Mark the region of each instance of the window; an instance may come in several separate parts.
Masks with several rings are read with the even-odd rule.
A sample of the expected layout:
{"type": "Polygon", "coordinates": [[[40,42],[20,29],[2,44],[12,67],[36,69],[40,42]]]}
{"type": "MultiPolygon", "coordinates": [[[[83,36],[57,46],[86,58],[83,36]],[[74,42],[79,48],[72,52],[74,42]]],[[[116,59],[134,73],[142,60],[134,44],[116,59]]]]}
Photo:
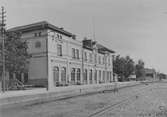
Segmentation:
{"type": "Polygon", "coordinates": [[[37,37],[37,33],[34,33],[34,37],[37,37]]]}
{"type": "Polygon", "coordinates": [[[35,48],[40,48],[41,47],[41,43],[42,42],[38,41],[36,42],[35,43],[35,48]]]}
{"type": "Polygon", "coordinates": [[[79,59],[79,51],[80,50],[76,49],[76,58],[79,59]]]}
{"type": "Polygon", "coordinates": [[[75,58],[75,50],[76,49],[72,48],[72,58],[75,58]]]}
{"type": "Polygon", "coordinates": [[[107,72],[107,82],[111,81],[110,80],[110,74],[111,73],[107,72]]]}
{"type": "Polygon", "coordinates": [[[72,58],[79,59],[79,50],[78,49],[72,48],[72,58]]]}
{"type": "Polygon", "coordinates": [[[87,61],[87,54],[88,53],[84,52],[84,60],[87,61]]]}
{"type": "Polygon", "coordinates": [[[72,68],[71,73],[71,83],[74,84],[75,84],[75,68],[72,68]]]}
{"type": "Polygon", "coordinates": [[[84,84],[87,84],[87,69],[85,69],[84,72],[84,79],[83,77],[84,84]]]}
{"type": "Polygon", "coordinates": [[[60,35],[60,39],[62,39],[62,35],[60,35]]]}
{"type": "Polygon", "coordinates": [[[62,56],[62,45],[58,44],[57,47],[57,54],[58,56],[62,56]]]}
{"type": "Polygon", "coordinates": [[[61,80],[62,84],[66,84],[66,68],[64,67],[62,67],[61,72],[61,80]]]}
{"type": "Polygon", "coordinates": [[[99,82],[103,81],[101,79],[101,71],[99,69],[99,82]]]}
{"type": "Polygon", "coordinates": [[[99,56],[99,64],[101,64],[101,56],[99,56]]]}
{"type": "Polygon", "coordinates": [[[103,64],[105,64],[105,57],[103,57],[103,64]]]}
{"type": "Polygon", "coordinates": [[[54,35],[50,36],[52,37],[52,40],[54,40],[54,35]]]}
{"type": "Polygon", "coordinates": [[[59,39],[59,34],[57,34],[57,38],[59,39]]]}
{"type": "Polygon", "coordinates": [[[105,71],[103,71],[103,82],[105,82],[105,71]]]}
{"type": "Polygon", "coordinates": [[[114,81],[112,79],[112,72],[110,72],[110,82],[114,81]]]}
{"type": "Polygon", "coordinates": [[[97,82],[97,70],[95,70],[94,74],[94,78],[96,84],[97,82]]]}
{"type": "Polygon", "coordinates": [[[89,53],[89,56],[90,62],[93,62],[92,53],[89,53]]]}
{"type": "Polygon", "coordinates": [[[95,53],[95,63],[97,63],[97,55],[95,53]]]}
{"type": "Polygon", "coordinates": [[[39,38],[41,36],[41,32],[39,32],[38,34],[39,38]]]}
{"type": "Polygon", "coordinates": [[[39,37],[43,34],[40,32],[36,33],[38,32],[34,33],[34,37],[39,37]]]}
{"type": "Polygon", "coordinates": [[[80,70],[80,68],[78,68],[77,71],[77,82],[80,83],[81,79],[80,78],[80,73],[81,75],[80,70]]]}
{"type": "Polygon", "coordinates": [[[93,83],[92,78],[92,74],[93,76],[92,71],[91,69],[89,72],[89,80],[91,85],[93,83]]]}
{"type": "Polygon", "coordinates": [[[59,80],[59,68],[58,67],[54,67],[53,69],[53,73],[54,85],[57,86],[58,86],[59,80]]]}
{"type": "Polygon", "coordinates": [[[57,33],[57,38],[60,39],[62,39],[62,35],[58,34],[57,33]]]}
{"type": "Polygon", "coordinates": [[[110,65],[110,58],[108,58],[108,65],[110,65]]]}

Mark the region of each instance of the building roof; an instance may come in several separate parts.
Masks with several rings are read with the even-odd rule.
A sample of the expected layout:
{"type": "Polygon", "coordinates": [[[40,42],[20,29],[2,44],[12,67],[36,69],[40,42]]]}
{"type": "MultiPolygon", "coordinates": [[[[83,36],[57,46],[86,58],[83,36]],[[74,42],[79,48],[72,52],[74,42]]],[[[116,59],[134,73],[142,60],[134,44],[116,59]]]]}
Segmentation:
{"type": "Polygon", "coordinates": [[[146,68],[144,69],[146,74],[152,74],[156,72],[155,69],[152,69],[146,68]]]}
{"type": "Polygon", "coordinates": [[[102,51],[107,51],[111,53],[115,53],[116,52],[100,44],[97,44],[97,47],[100,53],[102,51]]]}
{"type": "Polygon", "coordinates": [[[90,39],[84,39],[83,42],[83,47],[86,49],[93,50],[93,46],[96,45],[97,48],[99,53],[105,54],[106,52],[106,51],[110,53],[114,53],[116,52],[102,45],[97,43],[97,42],[90,39]]]}
{"type": "Polygon", "coordinates": [[[8,30],[10,32],[16,31],[21,32],[27,32],[39,29],[51,29],[65,35],[69,37],[71,37],[75,36],[75,35],[67,31],[66,31],[62,28],[60,28],[51,24],[46,21],[43,21],[39,22],[26,25],[15,27],[8,30]]]}

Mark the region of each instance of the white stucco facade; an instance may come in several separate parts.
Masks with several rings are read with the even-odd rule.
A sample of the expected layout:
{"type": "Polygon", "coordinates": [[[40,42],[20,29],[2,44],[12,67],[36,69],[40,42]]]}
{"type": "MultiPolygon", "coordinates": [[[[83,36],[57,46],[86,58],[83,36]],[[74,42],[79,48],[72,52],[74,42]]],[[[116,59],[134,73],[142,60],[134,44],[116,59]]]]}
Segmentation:
{"type": "Polygon", "coordinates": [[[54,26],[49,24],[46,22],[42,22],[40,23],[32,24],[28,26],[24,26],[17,28],[12,29],[13,31],[18,30],[22,31],[22,38],[27,41],[28,45],[28,53],[32,56],[29,61],[28,81],[33,84],[41,84],[45,86],[50,90],[54,90],[55,88],[59,86],[82,85],[86,85],[104,83],[108,83],[113,81],[113,77],[112,52],[103,49],[103,53],[98,51],[98,47],[95,43],[93,48],[89,49],[83,47],[83,42],[78,41],[78,40],[74,35],[54,26]]]}

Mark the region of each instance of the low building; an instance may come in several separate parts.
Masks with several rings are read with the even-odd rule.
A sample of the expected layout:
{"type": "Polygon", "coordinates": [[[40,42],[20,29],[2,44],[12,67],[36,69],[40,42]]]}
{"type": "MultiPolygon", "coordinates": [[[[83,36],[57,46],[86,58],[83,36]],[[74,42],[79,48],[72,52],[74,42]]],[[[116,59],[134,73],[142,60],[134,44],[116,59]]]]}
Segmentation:
{"type": "Polygon", "coordinates": [[[28,81],[27,83],[30,84],[45,86],[50,90],[54,89],[58,86],[80,85],[104,83],[108,83],[113,81],[113,70],[112,57],[113,51],[98,43],[91,40],[83,40],[83,42],[78,41],[77,37],[73,34],[67,31],[62,28],[57,27],[45,21],[31,24],[23,26],[16,27],[8,30],[13,31],[21,32],[23,41],[27,41],[28,45],[28,53],[32,56],[29,61],[28,81]]]}
{"type": "Polygon", "coordinates": [[[158,76],[159,80],[166,79],[167,79],[167,75],[163,73],[158,73],[158,76]]]}
{"type": "Polygon", "coordinates": [[[152,69],[146,68],[144,69],[145,75],[145,79],[148,80],[152,80],[156,79],[157,75],[156,71],[154,70],[156,69],[152,69]]]}
{"type": "Polygon", "coordinates": [[[132,74],[127,78],[131,81],[136,81],[136,74],[132,74]]]}

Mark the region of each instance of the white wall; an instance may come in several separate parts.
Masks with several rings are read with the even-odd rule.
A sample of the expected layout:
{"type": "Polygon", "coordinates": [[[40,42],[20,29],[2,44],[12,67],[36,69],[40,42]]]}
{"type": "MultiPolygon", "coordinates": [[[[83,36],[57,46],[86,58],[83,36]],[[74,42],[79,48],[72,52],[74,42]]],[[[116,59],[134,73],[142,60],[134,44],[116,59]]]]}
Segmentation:
{"type": "Polygon", "coordinates": [[[33,56],[29,59],[29,66],[28,64],[29,70],[28,72],[29,80],[43,79],[46,79],[47,77],[47,54],[46,56],[47,48],[47,35],[46,30],[37,30],[35,31],[27,32],[22,34],[22,39],[27,41],[28,47],[28,53],[33,56]],[[35,37],[34,33],[38,33],[41,32],[41,36],[39,36],[35,37]],[[41,42],[40,43],[41,46],[37,48],[36,46],[35,46],[37,42],[41,42]]]}
{"type": "Polygon", "coordinates": [[[30,60],[29,69],[29,79],[46,79],[47,77],[47,57],[39,57],[35,58],[31,58],[30,60]]]}

